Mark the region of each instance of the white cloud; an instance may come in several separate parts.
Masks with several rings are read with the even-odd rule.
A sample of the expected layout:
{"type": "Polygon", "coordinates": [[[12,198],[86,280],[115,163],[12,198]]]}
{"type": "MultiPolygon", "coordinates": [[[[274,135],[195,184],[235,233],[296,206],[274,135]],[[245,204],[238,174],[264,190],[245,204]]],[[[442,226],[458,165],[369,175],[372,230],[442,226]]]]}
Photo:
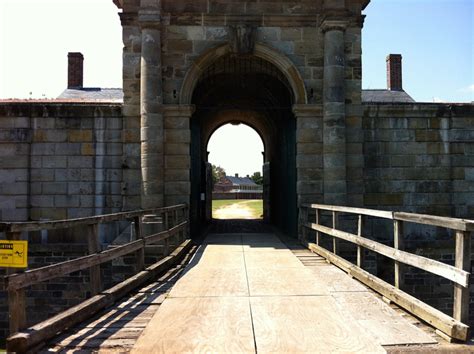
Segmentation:
{"type": "Polygon", "coordinates": [[[467,93],[474,93],[474,84],[471,85],[466,87],[459,90],[460,92],[467,93]]]}
{"type": "Polygon", "coordinates": [[[436,103],[446,103],[447,101],[447,100],[437,97],[433,97],[433,102],[436,103]]]}

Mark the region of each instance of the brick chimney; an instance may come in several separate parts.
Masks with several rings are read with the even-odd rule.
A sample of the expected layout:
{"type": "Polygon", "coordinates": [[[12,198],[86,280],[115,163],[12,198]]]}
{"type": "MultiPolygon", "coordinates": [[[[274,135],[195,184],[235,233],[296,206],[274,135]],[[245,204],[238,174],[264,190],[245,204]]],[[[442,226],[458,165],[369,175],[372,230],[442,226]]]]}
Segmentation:
{"type": "Polygon", "coordinates": [[[68,52],[68,89],[74,88],[76,89],[83,88],[83,62],[84,58],[82,53],[76,52],[68,52]]]}
{"type": "Polygon", "coordinates": [[[402,80],[402,56],[399,54],[391,54],[386,57],[387,67],[387,86],[388,90],[397,91],[403,91],[402,80]]]}

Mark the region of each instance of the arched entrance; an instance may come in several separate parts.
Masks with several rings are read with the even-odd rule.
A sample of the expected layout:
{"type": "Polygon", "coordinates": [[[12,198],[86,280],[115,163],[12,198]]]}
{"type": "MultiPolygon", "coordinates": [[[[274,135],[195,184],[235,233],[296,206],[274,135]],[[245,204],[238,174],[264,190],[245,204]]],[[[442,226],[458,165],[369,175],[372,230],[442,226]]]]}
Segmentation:
{"type": "Polygon", "coordinates": [[[191,135],[191,226],[196,232],[210,221],[210,173],[207,158],[207,142],[213,131],[223,124],[234,122],[244,123],[255,129],[261,136],[265,146],[264,167],[265,190],[268,203],[267,209],[269,222],[288,234],[295,235],[297,226],[296,167],[296,121],[291,109],[295,103],[305,103],[306,97],[302,80],[294,67],[281,55],[257,43],[254,55],[239,55],[231,53],[227,46],[218,48],[208,53],[198,60],[186,77],[181,94],[181,103],[195,105],[195,112],[190,121],[191,135]]]}
{"type": "Polygon", "coordinates": [[[207,143],[208,162],[212,164],[212,178],[213,182],[212,195],[212,221],[218,231],[216,220],[248,220],[261,221],[264,217],[262,168],[265,154],[265,147],[261,136],[253,127],[236,120],[219,127],[213,132],[207,143]]]}

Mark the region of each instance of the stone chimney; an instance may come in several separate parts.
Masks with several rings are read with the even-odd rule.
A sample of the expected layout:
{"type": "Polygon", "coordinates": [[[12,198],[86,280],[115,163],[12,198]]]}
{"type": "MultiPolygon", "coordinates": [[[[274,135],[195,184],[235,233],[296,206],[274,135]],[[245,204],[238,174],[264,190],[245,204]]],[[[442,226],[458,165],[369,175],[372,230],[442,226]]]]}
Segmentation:
{"type": "Polygon", "coordinates": [[[399,54],[391,54],[386,57],[387,67],[387,86],[388,90],[397,91],[403,91],[402,80],[402,56],[399,54]]]}
{"type": "Polygon", "coordinates": [[[238,178],[239,176],[239,174],[237,173],[235,173],[235,177],[238,178]]]}
{"type": "Polygon", "coordinates": [[[68,89],[79,89],[83,88],[83,62],[84,58],[82,53],[76,52],[68,52],[68,89]]]}

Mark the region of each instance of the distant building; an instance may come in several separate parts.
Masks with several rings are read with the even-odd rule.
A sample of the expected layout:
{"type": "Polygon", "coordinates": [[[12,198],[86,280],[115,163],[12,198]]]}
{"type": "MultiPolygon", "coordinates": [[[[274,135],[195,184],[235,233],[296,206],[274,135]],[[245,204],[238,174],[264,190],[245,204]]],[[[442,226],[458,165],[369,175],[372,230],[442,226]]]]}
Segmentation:
{"type": "Polygon", "coordinates": [[[237,173],[234,177],[229,176],[225,176],[221,178],[218,182],[214,184],[212,195],[214,199],[262,199],[263,193],[263,186],[256,184],[249,176],[243,177],[239,177],[237,173]]]}

